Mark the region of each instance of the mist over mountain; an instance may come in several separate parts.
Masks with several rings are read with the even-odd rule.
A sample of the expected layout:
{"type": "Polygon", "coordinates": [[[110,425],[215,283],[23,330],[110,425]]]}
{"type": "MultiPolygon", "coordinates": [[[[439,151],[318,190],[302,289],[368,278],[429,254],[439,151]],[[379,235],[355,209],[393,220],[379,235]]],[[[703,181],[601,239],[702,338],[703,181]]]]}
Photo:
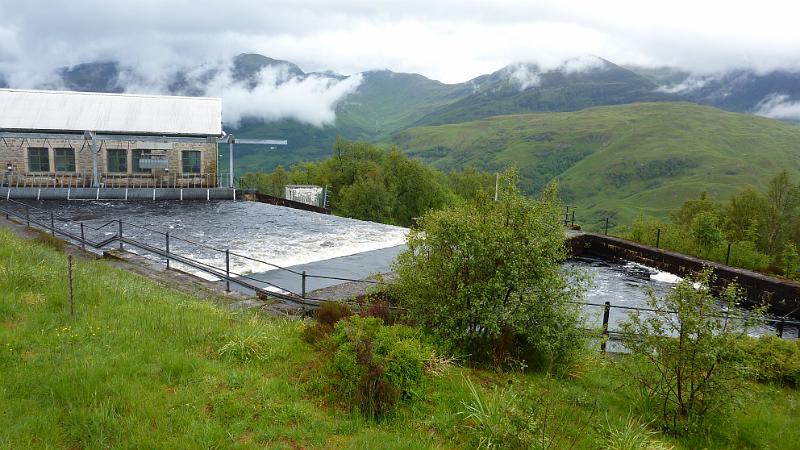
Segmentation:
{"type": "MultiPolygon", "coordinates": [[[[224,98],[225,130],[247,137],[284,138],[290,141],[289,151],[276,155],[259,155],[244,148],[239,163],[251,169],[271,169],[274,165],[327,156],[336,136],[373,141],[385,140],[397,133],[414,126],[457,123],[510,114],[578,111],[589,107],[647,102],[686,101],[789,121],[800,121],[800,73],[787,71],[761,73],[751,70],[738,70],[716,74],[696,74],[669,67],[651,68],[619,65],[595,56],[570,59],[545,69],[531,63],[515,63],[463,83],[445,84],[418,74],[376,70],[347,76],[328,71],[306,73],[295,63],[246,52],[227,60],[202,62],[190,67],[168,67],[147,71],[109,60],[84,63],[58,69],[36,88],[102,92],[150,93],[195,96],[206,95],[224,98]]],[[[0,87],[8,84],[0,73],[0,87]]]]}

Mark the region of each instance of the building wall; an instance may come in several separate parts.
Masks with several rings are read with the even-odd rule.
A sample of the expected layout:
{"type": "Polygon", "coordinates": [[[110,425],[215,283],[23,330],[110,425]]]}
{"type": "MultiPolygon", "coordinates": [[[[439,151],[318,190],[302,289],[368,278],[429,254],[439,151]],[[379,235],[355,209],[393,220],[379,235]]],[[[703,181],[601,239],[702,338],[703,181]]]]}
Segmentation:
{"type": "MultiPolygon", "coordinates": [[[[217,157],[217,143],[176,142],[167,145],[172,148],[164,148],[165,144],[159,143],[105,140],[97,143],[101,145],[98,157],[98,169],[103,180],[116,184],[135,183],[155,184],[167,182],[179,183],[192,177],[194,183],[202,182],[204,187],[216,186],[217,157]],[[133,161],[133,151],[139,149],[164,153],[168,162],[168,171],[154,169],[147,173],[137,173],[132,170],[139,161],[133,161]],[[120,149],[127,151],[127,172],[108,174],[108,149],[120,149]],[[200,151],[200,175],[183,173],[182,158],[183,151],[200,151]]],[[[6,168],[9,162],[12,166],[12,179],[21,178],[23,183],[44,183],[66,184],[65,179],[91,178],[92,170],[92,156],[91,143],[80,139],[74,140],[52,139],[7,139],[0,139],[0,172],[4,172],[4,180],[8,179],[6,168]],[[73,148],[75,157],[75,172],[55,172],[55,148],[73,148]],[[49,171],[32,173],[29,169],[29,148],[47,148],[49,156],[49,171]]]]}

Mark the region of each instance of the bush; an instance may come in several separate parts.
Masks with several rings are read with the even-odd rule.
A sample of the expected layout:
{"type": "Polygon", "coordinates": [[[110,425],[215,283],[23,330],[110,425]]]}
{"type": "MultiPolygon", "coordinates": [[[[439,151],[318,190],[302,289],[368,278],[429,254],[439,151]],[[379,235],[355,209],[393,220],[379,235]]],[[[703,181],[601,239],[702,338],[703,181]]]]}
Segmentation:
{"type": "Polygon", "coordinates": [[[568,277],[560,264],[567,256],[556,186],[552,184],[539,199],[534,201],[522,196],[516,186],[516,173],[504,173],[500,191],[500,202],[495,202],[486,196],[422,216],[418,229],[412,229],[407,240],[408,248],[396,259],[395,268],[398,275],[394,295],[408,311],[408,318],[428,330],[457,351],[469,356],[474,360],[488,359],[501,363],[515,359],[532,361],[547,369],[557,369],[569,364],[584,347],[583,334],[577,330],[582,326],[578,308],[571,301],[581,299],[586,286],[579,277],[568,277]]]}
{"type": "Polygon", "coordinates": [[[426,361],[433,356],[433,352],[420,342],[414,329],[403,325],[384,326],[380,319],[352,316],[337,323],[331,338],[335,347],[331,368],[337,379],[336,388],[341,398],[348,400],[364,415],[371,418],[381,417],[392,410],[398,400],[411,398],[422,380],[426,361]]]}
{"type": "Polygon", "coordinates": [[[326,301],[321,303],[319,307],[314,313],[315,321],[313,325],[309,325],[304,328],[302,332],[302,339],[308,343],[317,346],[326,341],[332,332],[335,325],[342,319],[350,316],[353,314],[348,305],[340,302],[332,301],[326,301]]]}
{"type": "Polygon", "coordinates": [[[764,336],[757,338],[746,337],[737,342],[746,362],[751,368],[751,377],[758,381],[785,384],[800,388],[800,340],[790,340],[782,339],[776,336],[764,336]]]}
{"type": "Polygon", "coordinates": [[[713,285],[713,276],[709,270],[695,278],[687,277],[662,299],[657,299],[651,290],[648,294],[647,307],[654,311],[642,314],[638,311],[630,313],[629,319],[621,324],[620,329],[624,345],[633,355],[632,364],[622,366],[630,377],[643,388],[647,399],[658,406],[660,418],[664,427],[678,433],[683,432],[700,423],[713,412],[729,408],[735,400],[747,371],[736,345],[760,319],[760,311],[746,312],[738,308],[740,293],[736,285],[731,284],[716,298],[708,286],[713,285]]]}

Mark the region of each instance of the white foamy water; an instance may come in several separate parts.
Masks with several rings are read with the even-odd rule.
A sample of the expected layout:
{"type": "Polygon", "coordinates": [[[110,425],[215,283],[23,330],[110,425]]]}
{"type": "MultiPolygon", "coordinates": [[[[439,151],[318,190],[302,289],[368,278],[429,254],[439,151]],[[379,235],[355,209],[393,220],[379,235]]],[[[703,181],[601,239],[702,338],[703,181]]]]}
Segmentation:
{"type": "MultiPolygon", "coordinates": [[[[237,256],[241,255],[283,267],[294,266],[403,245],[409,229],[400,227],[321,214],[253,202],[180,202],[172,201],[150,202],[38,202],[35,206],[55,211],[58,215],[86,223],[87,237],[97,242],[117,233],[117,223],[98,230],[89,229],[115,219],[122,219],[124,235],[160,248],[165,249],[165,237],[159,233],[171,233],[170,251],[224,270],[226,247],[232,253],[230,260],[232,272],[243,274],[257,273],[273,270],[272,266],[237,256]],[[181,239],[221,250],[217,251],[186,242],[181,239]],[[150,229],[139,228],[127,224],[133,224],[150,229]]],[[[192,268],[191,272],[211,280],[217,278],[192,268]]],[[[386,271],[389,267],[375,267],[373,272],[386,271]]]]}

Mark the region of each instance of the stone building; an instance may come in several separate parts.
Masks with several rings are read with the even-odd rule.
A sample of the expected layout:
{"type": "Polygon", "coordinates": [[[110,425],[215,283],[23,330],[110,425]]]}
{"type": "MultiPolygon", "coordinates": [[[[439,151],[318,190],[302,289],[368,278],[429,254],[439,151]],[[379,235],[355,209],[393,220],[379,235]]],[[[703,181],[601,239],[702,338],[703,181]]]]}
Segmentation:
{"type": "Polygon", "coordinates": [[[2,187],[14,188],[217,188],[218,139],[222,136],[222,104],[219,98],[139,95],[0,89],[0,168],[3,172],[2,187]]]}

